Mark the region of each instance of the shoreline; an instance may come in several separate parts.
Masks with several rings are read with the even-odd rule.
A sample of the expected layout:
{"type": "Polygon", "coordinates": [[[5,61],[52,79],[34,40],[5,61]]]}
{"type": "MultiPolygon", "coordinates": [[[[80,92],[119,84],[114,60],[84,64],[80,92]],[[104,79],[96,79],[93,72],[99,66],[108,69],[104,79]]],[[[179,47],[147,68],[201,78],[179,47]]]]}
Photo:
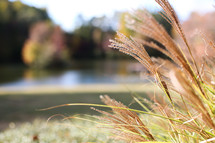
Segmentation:
{"type": "Polygon", "coordinates": [[[50,85],[33,86],[21,87],[0,87],[0,96],[4,95],[17,94],[44,94],[63,93],[105,93],[105,92],[109,93],[128,92],[151,92],[159,90],[157,86],[156,86],[151,83],[147,83],[141,84],[143,83],[139,83],[137,84],[85,84],[72,86],[68,86],[50,85]]]}

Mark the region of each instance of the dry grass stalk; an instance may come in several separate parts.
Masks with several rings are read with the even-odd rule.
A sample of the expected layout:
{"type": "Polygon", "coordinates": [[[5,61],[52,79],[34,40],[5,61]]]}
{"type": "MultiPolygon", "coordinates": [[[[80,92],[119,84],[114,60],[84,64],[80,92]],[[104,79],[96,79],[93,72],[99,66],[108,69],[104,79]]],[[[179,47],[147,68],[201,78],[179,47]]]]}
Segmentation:
{"type": "Polygon", "coordinates": [[[187,47],[193,63],[194,64],[198,74],[199,74],[197,65],[194,59],[193,55],[191,51],[190,45],[188,43],[187,38],[186,38],[183,30],[180,23],[176,13],[168,1],[169,0],[155,0],[163,9],[165,12],[165,13],[163,17],[165,18],[166,17],[165,16],[169,18],[170,23],[176,30],[179,34],[180,36],[183,40],[187,47]]]}

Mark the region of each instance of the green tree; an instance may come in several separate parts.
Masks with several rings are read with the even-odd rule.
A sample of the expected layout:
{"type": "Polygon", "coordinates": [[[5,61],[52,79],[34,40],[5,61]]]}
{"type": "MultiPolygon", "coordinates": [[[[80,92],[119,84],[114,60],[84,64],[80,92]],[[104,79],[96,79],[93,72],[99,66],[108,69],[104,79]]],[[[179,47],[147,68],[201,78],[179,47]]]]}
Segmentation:
{"type": "Polygon", "coordinates": [[[46,20],[50,21],[50,20],[45,9],[40,9],[26,5],[18,1],[11,2],[7,0],[0,0],[0,44],[1,42],[0,51],[0,63],[11,62],[22,62],[21,55],[21,50],[25,40],[27,39],[28,35],[28,30],[32,24],[38,21],[46,20]]]}
{"type": "Polygon", "coordinates": [[[55,65],[56,63],[63,64],[67,58],[65,54],[66,54],[66,47],[64,38],[64,34],[60,27],[59,26],[55,26],[49,22],[38,22],[32,26],[30,30],[29,37],[25,42],[22,52],[22,55],[24,63],[34,68],[44,68],[48,66],[55,65]]]}

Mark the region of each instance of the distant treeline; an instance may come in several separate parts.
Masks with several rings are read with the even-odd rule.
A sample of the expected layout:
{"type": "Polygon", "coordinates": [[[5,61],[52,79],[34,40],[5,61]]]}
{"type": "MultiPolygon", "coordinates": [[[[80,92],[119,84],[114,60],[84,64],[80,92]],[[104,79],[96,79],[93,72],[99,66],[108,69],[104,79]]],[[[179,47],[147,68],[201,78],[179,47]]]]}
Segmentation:
{"type": "MultiPolygon", "coordinates": [[[[109,39],[114,38],[115,34],[113,29],[108,22],[112,21],[106,17],[95,18],[95,17],[88,21],[80,21],[81,25],[79,25],[72,33],[65,32],[58,26],[54,25],[47,13],[45,9],[40,9],[26,5],[18,1],[11,2],[7,0],[1,0],[0,3],[0,63],[25,63],[31,66],[39,66],[43,67],[55,63],[69,62],[73,59],[80,59],[113,58],[119,57],[119,52],[114,52],[108,47],[109,39]]],[[[154,14],[157,19],[166,27],[169,32],[171,31],[171,26],[157,14],[154,14]]],[[[123,19],[124,15],[122,13],[119,17],[121,31],[124,26],[123,19]]],[[[151,51],[152,54],[157,52],[151,51]]]]}

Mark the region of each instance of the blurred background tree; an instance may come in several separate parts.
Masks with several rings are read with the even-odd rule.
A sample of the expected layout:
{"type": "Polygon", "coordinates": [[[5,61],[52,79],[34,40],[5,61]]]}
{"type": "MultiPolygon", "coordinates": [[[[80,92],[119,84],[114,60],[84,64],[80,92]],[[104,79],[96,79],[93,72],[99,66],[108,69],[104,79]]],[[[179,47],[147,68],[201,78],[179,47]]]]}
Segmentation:
{"type": "MultiPolygon", "coordinates": [[[[206,43],[204,40],[210,40],[214,41],[215,39],[215,25],[214,27],[215,19],[215,12],[211,12],[204,14],[200,14],[197,12],[193,12],[187,20],[183,22],[183,28],[191,45],[192,51],[196,53],[195,55],[197,56],[196,59],[200,59],[202,58],[198,58],[206,54],[206,55],[210,57],[214,56],[215,53],[214,53],[206,43]],[[207,37],[204,36],[208,35],[207,36],[207,37]]],[[[179,43],[182,45],[184,44],[176,33],[175,34],[173,30],[174,39],[179,43]]],[[[186,47],[184,46],[182,46],[182,48],[186,47]]],[[[186,49],[184,49],[184,50],[188,50],[186,49]]],[[[188,55],[187,55],[188,57],[190,56],[188,55]]]]}
{"type": "Polygon", "coordinates": [[[42,21],[44,22],[39,22],[33,25],[30,29],[29,37],[26,41],[23,48],[22,53],[22,55],[24,63],[34,68],[43,68],[49,66],[57,65],[61,65],[68,60],[67,51],[64,39],[64,34],[60,27],[59,26],[55,26],[48,22],[42,21]]]}
{"type": "Polygon", "coordinates": [[[17,63],[21,63],[22,61],[21,54],[21,50],[23,46],[25,40],[27,39],[28,35],[28,31],[31,25],[36,22],[44,20],[50,21],[50,19],[47,14],[45,9],[40,9],[32,7],[30,7],[20,2],[21,1],[10,2],[7,0],[1,0],[0,3],[0,44],[1,42],[0,49],[0,63],[12,63],[10,62],[17,63]]]}
{"type": "Polygon", "coordinates": [[[102,17],[95,18],[97,17],[95,17],[88,21],[82,24],[81,26],[74,30],[74,31],[70,36],[71,38],[69,39],[71,44],[70,45],[71,57],[77,59],[85,59],[105,58],[108,50],[107,49],[108,45],[107,42],[109,39],[107,38],[113,38],[114,34],[113,30],[108,22],[108,18],[104,16],[102,17]]]}

